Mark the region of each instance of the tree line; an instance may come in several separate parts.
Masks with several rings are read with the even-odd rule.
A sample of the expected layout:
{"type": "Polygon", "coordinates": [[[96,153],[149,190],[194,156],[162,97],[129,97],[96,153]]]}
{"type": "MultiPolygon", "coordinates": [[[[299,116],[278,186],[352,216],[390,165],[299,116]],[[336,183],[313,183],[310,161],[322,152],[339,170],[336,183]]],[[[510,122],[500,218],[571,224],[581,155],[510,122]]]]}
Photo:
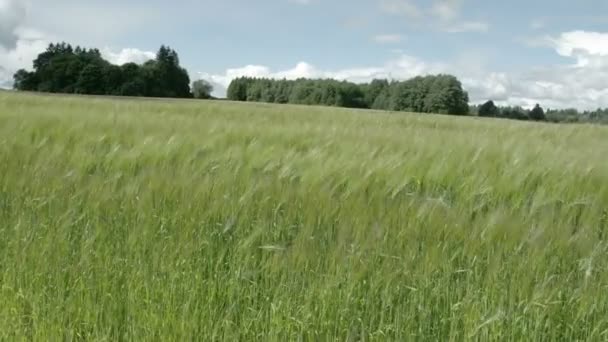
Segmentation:
{"type": "Polygon", "coordinates": [[[313,79],[281,80],[262,78],[241,77],[232,81],[228,88],[227,94],[228,100],[239,101],[319,105],[342,107],[414,112],[465,115],[469,112],[468,93],[463,90],[461,82],[455,77],[450,75],[433,75],[416,77],[405,81],[392,81],[377,79],[369,83],[361,84],[330,79],[313,79]]]}
{"type": "MultiPolygon", "coordinates": [[[[242,77],[233,80],[227,90],[228,100],[276,103],[283,103],[412,112],[470,115],[508,119],[574,123],[578,122],[608,124],[608,109],[580,112],[575,109],[544,110],[539,104],[530,110],[519,107],[499,107],[492,100],[480,105],[468,106],[469,98],[460,81],[454,76],[442,74],[416,77],[405,81],[390,81],[383,79],[376,79],[368,83],[361,84],[330,79],[299,79],[295,80],[242,77]]],[[[52,44],[33,61],[33,71],[19,70],[14,74],[14,89],[30,91],[100,95],[189,98],[209,99],[214,88],[206,80],[197,80],[191,84],[188,72],[181,66],[177,52],[169,47],[162,45],[154,58],[142,64],[130,63],[115,65],[104,59],[98,49],[88,49],[63,43],[52,44]]]]}
{"type": "Polygon", "coordinates": [[[527,110],[521,107],[497,107],[494,102],[490,100],[479,106],[471,106],[471,114],[480,116],[481,117],[488,117],[521,120],[546,121],[547,117],[543,108],[537,103],[532,110],[527,110]]]}
{"type": "Polygon", "coordinates": [[[558,123],[587,123],[608,124],[608,109],[598,109],[591,111],[585,111],[581,112],[575,109],[549,109],[545,111],[538,103],[532,109],[528,110],[521,107],[513,106],[498,106],[491,100],[490,100],[481,105],[471,106],[471,115],[477,115],[481,117],[489,117],[506,119],[544,121],[558,123]]]}
{"type": "Polygon", "coordinates": [[[57,93],[70,93],[96,95],[134,96],[188,98],[195,97],[206,98],[210,97],[211,90],[204,81],[194,83],[199,87],[193,87],[194,93],[191,92],[189,75],[187,71],[180,66],[179,58],[177,52],[169,47],[161,46],[155,59],[148,61],[141,65],[134,63],[127,63],[121,66],[112,64],[103,58],[98,49],[88,49],[77,46],[73,48],[69,43],[52,44],[33,61],[33,71],[19,70],[14,76],[14,88],[18,90],[57,93]]]}
{"type": "Polygon", "coordinates": [[[599,108],[595,110],[577,111],[579,110],[571,108],[569,109],[555,109],[547,110],[547,120],[551,122],[576,123],[585,123],[604,124],[608,124],[608,108],[606,109],[599,108]]]}

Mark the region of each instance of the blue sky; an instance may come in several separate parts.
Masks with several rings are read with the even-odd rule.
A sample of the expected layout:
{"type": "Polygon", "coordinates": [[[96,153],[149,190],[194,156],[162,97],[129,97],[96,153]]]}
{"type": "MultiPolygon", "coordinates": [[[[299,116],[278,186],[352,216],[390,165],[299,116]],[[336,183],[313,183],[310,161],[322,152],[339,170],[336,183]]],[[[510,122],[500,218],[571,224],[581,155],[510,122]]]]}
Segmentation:
{"type": "Polygon", "coordinates": [[[538,101],[548,107],[575,107],[584,109],[608,106],[608,2],[597,0],[538,0],[492,1],[470,0],[225,0],[221,1],[95,0],[0,0],[0,85],[10,85],[10,75],[18,68],[31,67],[31,61],[49,42],[60,40],[91,47],[99,47],[107,58],[116,63],[131,61],[142,62],[151,57],[161,44],[167,44],[177,50],[192,79],[205,78],[216,84],[216,94],[221,95],[232,78],[243,75],[266,77],[328,77],[363,82],[379,76],[402,79],[428,73],[451,73],[459,77],[475,103],[491,99],[503,104],[530,106],[538,101]]]}

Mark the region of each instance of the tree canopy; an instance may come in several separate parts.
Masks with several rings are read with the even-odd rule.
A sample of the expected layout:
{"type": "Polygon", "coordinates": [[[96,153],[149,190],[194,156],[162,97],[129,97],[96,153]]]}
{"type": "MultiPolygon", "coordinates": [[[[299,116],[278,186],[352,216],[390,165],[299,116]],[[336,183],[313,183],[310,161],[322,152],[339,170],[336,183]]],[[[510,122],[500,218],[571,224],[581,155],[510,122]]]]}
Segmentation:
{"type": "Polygon", "coordinates": [[[413,78],[405,81],[374,80],[368,84],[356,84],[351,82],[328,79],[315,79],[279,80],[243,77],[233,80],[228,89],[228,99],[236,101],[244,101],[332,106],[354,108],[369,108],[385,110],[464,115],[468,114],[468,95],[456,77],[449,75],[436,75],[413,78]]]}
{"type": "Polygon", "coordinates": [[[213,92],[213,88],[212,84],[205,80],[201,79],[194,82],[193,81],[192,90],[194,98],[201,99],[208,99],[212,98],[211,93],[213,92]]]}
{"type": "Polygon", "coordinates": [[[177,53],[169,47],[161,46],[155,59],[141,65],[130,63],[120,66],[114,65],[103,59],[99,50],[82,48],[78,46],[74,48],[67,43],[52,44],[33,61],[33,71],[19,70],[14,76],[14,88],[18,90],[37,91],[56,93],[76,93],[81,94],[168,97],[187,98],[192,97],[190,90],[190,80],[187,71],[179,65],[179,58],[177,53]]]}
{"type": "Polygon", "coordinates": [[[500,116],[500,112],[498,107],[496,106],[492,100],[490,100],[485,103],[479,107],[478,115],[482,117],[498,117],[500,116]]]}
{"type": "Polygon", "coordinates": [[[534,108],[531,110],[529,115],[530,119],[534,120],[535,121],[545,121],[546,119],[545,113],[543,108],[538,104],[536,104],[534,108]]]}

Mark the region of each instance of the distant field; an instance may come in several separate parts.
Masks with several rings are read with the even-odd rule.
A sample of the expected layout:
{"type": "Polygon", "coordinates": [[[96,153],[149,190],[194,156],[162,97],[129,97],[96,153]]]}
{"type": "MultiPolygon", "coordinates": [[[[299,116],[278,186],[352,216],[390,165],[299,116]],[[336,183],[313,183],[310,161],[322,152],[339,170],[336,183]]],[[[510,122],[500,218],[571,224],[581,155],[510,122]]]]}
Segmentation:
{"type": "Polygon", "coordinates": [[[155,341],[224,340],[259,341],[396,340],[402,341],[499,340],[608,340],[608,127],[539,124],[510,121],[308,107],[220,102],[124,100],[26,95],[2,92],[0,96],[0,340],[128,340],[155,341]]]}

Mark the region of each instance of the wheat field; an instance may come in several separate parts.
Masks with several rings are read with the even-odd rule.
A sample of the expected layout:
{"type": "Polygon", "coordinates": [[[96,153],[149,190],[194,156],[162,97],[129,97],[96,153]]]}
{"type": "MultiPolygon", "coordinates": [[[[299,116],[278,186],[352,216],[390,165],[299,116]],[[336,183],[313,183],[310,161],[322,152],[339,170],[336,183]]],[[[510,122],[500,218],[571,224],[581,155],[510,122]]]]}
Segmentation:
{"type": "Polygon", "coordinates": [[[319,341],[602,340],[608,340],[608,127],[546,124],[329,108],[208,101],[172,101],[73,97],[0,93],[0,340],[23,341],[179,341],[202,340],[319,341]]]}

